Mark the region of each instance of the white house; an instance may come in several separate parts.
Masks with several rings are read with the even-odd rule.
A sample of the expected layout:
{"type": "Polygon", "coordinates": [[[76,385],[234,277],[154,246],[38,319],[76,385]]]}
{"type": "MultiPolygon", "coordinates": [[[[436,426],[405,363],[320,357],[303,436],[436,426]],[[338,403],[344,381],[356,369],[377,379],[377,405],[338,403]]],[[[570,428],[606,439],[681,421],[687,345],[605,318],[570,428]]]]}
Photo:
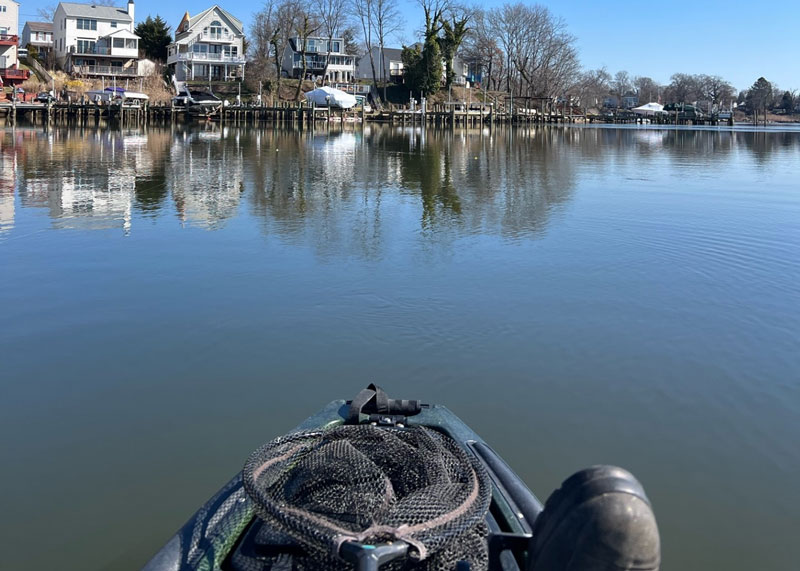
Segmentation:
{"type": "Polygon", "coordinates": [[[328,62],[327,72],[324,80],[328,82],[353,82],[356,76],[355,57],[345,52],[345,41],[341,38],[336,38],[308,37],[305,48],[302,44],[302,39],[298,37],[292,37],[285,49],[282,60],[282,74],[287,77],[298,78],[302,75],[303,57],[306,62],[306,75],[310,77],[321,76],[328,62]]]}
{"type": "Polygon", "coordinates": [[[0,0],[0,77],[4,81],[14,78],[14,72],[17,71],[18,58],[17,54],[18,36],[18,26],[19,4],[13,0],[0,0]]]}
{"type": "Polygon", "coordinates": [[[29,21],[25,23],[20,40],[20,48],[25,48],[30,50],[30,46],[35,46],[41,56],[45,56],[53,49],[53,26],[52,22],[35,22],[29,21]]]}
{"type": "Polygon", "coordinates": [[[215,5],[195,16],[190,16],[187,11],[176,30],[175,41],[168,46],[167,63],[177,81],[210,80],[225,81],[243,78],[246,59],[243,48],[244,32],[243,23],[219,6],[215,5]]]}
{"type": "Polygon", "coordinates": [[[138,75],[138,47],[139,37],[134,34],[134,0],[128,0],[126,9],[110,6],[62,2],[58,4],[54,15],[53,30],[54,50],[57,62],[66,72],[79,75],[129,77],[138,75]]]}

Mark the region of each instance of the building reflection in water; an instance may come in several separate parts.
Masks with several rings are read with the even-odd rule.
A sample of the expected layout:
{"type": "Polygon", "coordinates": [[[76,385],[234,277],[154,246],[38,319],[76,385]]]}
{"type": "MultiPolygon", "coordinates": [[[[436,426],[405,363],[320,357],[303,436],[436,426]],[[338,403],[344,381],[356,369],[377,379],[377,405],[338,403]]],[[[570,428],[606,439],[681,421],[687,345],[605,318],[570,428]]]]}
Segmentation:
{"type": "Polygon", "coordinates": [[[9,130],[0,135],[0,232],[7,235],[15,226],[16,206],[46,209],[56,228],[117,228],[130,233],[140,218],[168,219],[174,214],[183,224],[215,231],[237,216],[255,216],[265,235],[312,242],[320,253],[350,251],[363,257],[377,256],[400,231],[407,236],[435,236],[440,243],[477,232],[516,238],[544,233],[554,213],[568,203],[581,178],[602,176],[627,163],[645,172],[663,162],[730,160],[729,154],[745,152],[758,163],[771,161],[781,151],[794,152],[798,147],[798,134],[716,130],[531,127],[527,129],[426,130],[414,127],[372,125],[297,132],[278,129],[248,129],[210,125],[141,131],[117,131],[93,129],[9,130]]]}
{"type": "Polygon", "coordinates": [[[16,181],[17,157],[13,150],[7,146],[3,146],[0,150],[0,235],[12,230],[14,226],[15,216],[15,201],[14,190],[16,181]]]}
{"type": "Polygon", "coordinates": [[[155,133],[148,134],[132,131],[57,131],[49,133],[25,132],[14,148],[23,159],[22,174],[18,183],[18,193],[22,207],[46,208],[56,228],[89,229],[121,228],[125,234],[131,231],[134,203],[138,183],[151,177],[159,162],[159,155],[167,150],[169,138],[155,133]]]}
{"type": "Polygon", "coordinates": [[[242,133],[212,125],[201,131],[181,132],[174,137],[169,153],[169,167],[166,178],[167,185],[171,190],[172,198],[181,221],[188,224],[213,229],[221,228],[227,220],[235,216],[243,189],[243,176],[244,168],[242,148],[242,133]]]}

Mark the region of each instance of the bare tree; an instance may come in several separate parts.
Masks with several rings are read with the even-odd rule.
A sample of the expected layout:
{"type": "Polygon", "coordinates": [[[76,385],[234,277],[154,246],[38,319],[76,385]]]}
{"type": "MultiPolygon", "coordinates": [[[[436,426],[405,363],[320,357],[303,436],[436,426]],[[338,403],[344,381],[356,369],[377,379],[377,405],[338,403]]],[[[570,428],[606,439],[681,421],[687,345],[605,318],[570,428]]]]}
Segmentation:
{"type": "Polygon", "coordinates": [[[484,90],[484,101],[493,81],[495,90],[499,81],[498,74],[502,77],[502,67],[503,55],[492,32],[489,27],[487,13],[479,9],[473,13],[473,24],[465,39],[464,53],[467,58],[477,64],[481,71],[481,86],[484,90]]]}
{"type": "Polygon", "coordinates": [[[638,76],[633,79],[633,85],[641,103],[658,101],[660,97],[661,86],[650,77],[642,76],[638,76]]]}
{"type": "Polygon", "coordinates": [[[44,7],[37,8],[37,14],[41,20],[49,22],[53,22],[55,13],[57,6],[53,4],[51,4],[44,7]]]}
{"type": "Polygon", "coordinates": [[[303,82],[305,80],[307,71],[307,58],[306,53],[308,46],[308,39],[321,27],[305,4],[298,2],[297,6],[300,11],[297,16],[295,27],[296,36],[298,41],[298,49],[301,53],[302,69],[295,93],[294,100],[299,100],[303,82]]]}
{"type": "Polygon", "coordinates": [[[684,103],[693,102],[701,98],[701,88],[698,76],[682,73],[676,73],[671,76],[671,81],[665,90],[665,99],[672,103],[684,103]]]}
{"type": "Polygon", "coordinates": [[[726,104],[730,107],[735,97],[736,91],[731,84],[719,76],[713,76],[703,75],[700,81],[701,93],[703,97],[709,104],[709,112],[717,111],[726,104]]]}
{"type": "Polygon", "coordinates": [[[600,107],[604,98],[610,93],[611,88],[612,77],[604,67],[599,69],[587,71],[581,74],[573,87],[573,92],[585,114],[591,108],[596,107],[600,107]]]}
{"type": "Polygon", "coordinates": [[[386,58],[384,52],[387,41],[400,30],[401,26],[400,14],[396,6],[395,0],[372,0],[372,13],[373,27],[378,44],[379,52],[381,76],[383,80],[383,99],[386,100],[387,96],[387,71],[385,65],[386,58]]]}
{"type": "Polygon", "coordinates": [[[322,75],[324,83],[327,78],[327,74],[331,58],[331,45],[334,37],[338,37],[342,29],[347,24],[349,2],[346,0],[320,0],[316,6],[318,11],[322,26],[327,36],[327,54],[325,64],[322,75]]]}
{"type": "Polygon", "coordinates": [[[276,80],[269,83],[273,97],[279,96],[282,74],[281,59],[293,33],[296,28],[298,11],[297,4],[294,0],[267,0],[260,12],[256,13],[251,28],[251,56],[255,68],[261,72],[263,78],[276,80]]]}
{"type": "Polygon", "coordinates": [[[373,84],[376,94],[378,90],[378,84],[374,57],[373,48],[374,48],[375,36],[373,28],[373,19],[372,15],[374,11],[373,4],[375,0],[355,0],[354,5],[357,17],[361,25],[364,45],[370,61],[373,80],[373,84]]]}
{"type": "Polygon", "coordinates": [[[632,90],[633,85],[628,72],[623,70],[616,72],[612,83],[615,93],[621,98],[628,92],[632,90]]]}

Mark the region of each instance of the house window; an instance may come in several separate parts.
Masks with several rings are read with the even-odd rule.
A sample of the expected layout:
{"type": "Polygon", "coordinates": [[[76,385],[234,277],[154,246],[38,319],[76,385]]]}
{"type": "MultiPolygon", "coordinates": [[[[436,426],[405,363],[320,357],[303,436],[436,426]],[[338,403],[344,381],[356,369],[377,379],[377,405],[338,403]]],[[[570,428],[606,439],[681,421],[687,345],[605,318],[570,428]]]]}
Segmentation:
{"type": "Polygon", "coordinates": [[[125,46],[125,40],[122,38],[113,38],[113,48],[124,48],[125,46]]]}
{"type": "Polygon", "coordinates": [[[77,21],[77,29],[86,30],[97,30],[97,20],[92,19],[88,19],[78,18],[77,21]]]}
{"type": "Polygon", "coordinates": [[[6,6],[0,6],[0,12],[6,12],[6,6]]]}
{"type": "Polygon", "coordinates": [[[224,48],[223,52],[226,57],[236,57],[238,54],[238,47],[236,46],[224,46],[224,48]]]}
{"type": "Polygon", "coordinates": [[[331,47],[330,51],[338,53],[341,52],[340,46],[341,48],[341,46],[339,41],[335,41],[331,42],[331,47]]]}
{"type": "Polygon", "coordinates": [[[117,22],[115,21],[111,21],[110,26],[112,28],[117,28],[117,22]]]}
{"type": "Polygon", "coordinates": [[[137,49],[137,40],[135,39],[125,39],[126,49],[133,50],[137,49]]]}
{"type": "Polygon", "coordinates": [[[213,21],[208,28],[211,39],[222,39],[222,24],[218,21],[213,21]]]}
{"type": "Polygon", "coordinates": [[[77,49],[78,53],[95,53],[96,47],[96,42],[89,40],[83,40],[79,39],[77,42],[77,49]]]}
{"type": "Polygon", "coordinates": [[[195,53],[207,53],[208,51],[208,46],[207,44],[195,43],[192,47],[192,51],[195,53]]]}

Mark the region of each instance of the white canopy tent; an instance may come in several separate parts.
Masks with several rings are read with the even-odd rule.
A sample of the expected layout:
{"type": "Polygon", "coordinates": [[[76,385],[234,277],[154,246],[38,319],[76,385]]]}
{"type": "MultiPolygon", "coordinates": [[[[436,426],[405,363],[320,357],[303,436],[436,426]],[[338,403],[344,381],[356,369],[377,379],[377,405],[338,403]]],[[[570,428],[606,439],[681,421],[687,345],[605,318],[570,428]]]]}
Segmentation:
{"type": "Polygon", "coordinates": [[[307,100],[319,106],[326,106],[339,107],[345,109],[355,106],[357,102],[356,97],[341,90],[325,86],[305,93],[304,95],[307,100]]]}
{"type": "Polygon", "coordinates": [[[633,112],[642,115],[654,115],[666,113],[664,110],[664,106],[658,103],[651,102],[632,109],[633,112]]]}

